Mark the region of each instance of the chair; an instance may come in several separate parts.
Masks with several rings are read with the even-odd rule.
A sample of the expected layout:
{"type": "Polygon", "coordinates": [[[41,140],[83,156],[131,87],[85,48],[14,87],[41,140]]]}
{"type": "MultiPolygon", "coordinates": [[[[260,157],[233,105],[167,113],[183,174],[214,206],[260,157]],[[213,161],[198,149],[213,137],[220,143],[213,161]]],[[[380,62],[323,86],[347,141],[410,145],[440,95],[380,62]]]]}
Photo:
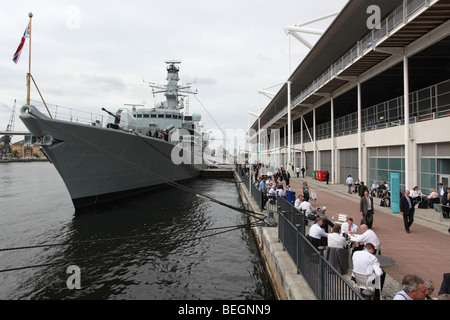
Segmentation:
{"type": "Polygon", "coordinates": [[[348,216],[345,214],[334,214],[332,218],[332,223],[334,224],[338,224],[342,225],[343,223],[347,221],[348,216]]]}
{"type": "Polygon", "coordinates": [[[381,291],[381,281],[379,276],[376,276],[374,283],[372,282],[374,281],[369,281],[369,275],[361,274],[362,273],[353,272],[353,276],[354,276],[356,282],[356,286],[360,291],[363,297],[367,298],[367,300],[368,300],[372,299],[375,293],[375,290],[378,289],[381,291]]]}
{"type": "Polygon", "coordinates": [[[381,243],[382,245],[381,241],[377,249],[375,249],[375,253],[376,255],[380,255],[381,249],[381,243]]]}
{"type": "Polygon", "coordinates": [[[439,204],[433,203],[434,211],[435,211],[432,218],[434,220],[436,212],[437,214],[438,212],[439,220],[440,221],[442,221],[443,215],[441,206],[439,204]]]}
{"type": "Polygon", "coordinates": [[[286,198],[287,202],[292,203],[290,202],[295,202],[295,195],[296,193],[292,191],[286,190],[286,198]]]}
{"type": "Polygon", "coordinates": [[[341,275],[346,274],[349,268],[349,254],[348,249],[331,247],[327,246],[324,252],[324,256],[331,266],[333,266],[341,275]]]}

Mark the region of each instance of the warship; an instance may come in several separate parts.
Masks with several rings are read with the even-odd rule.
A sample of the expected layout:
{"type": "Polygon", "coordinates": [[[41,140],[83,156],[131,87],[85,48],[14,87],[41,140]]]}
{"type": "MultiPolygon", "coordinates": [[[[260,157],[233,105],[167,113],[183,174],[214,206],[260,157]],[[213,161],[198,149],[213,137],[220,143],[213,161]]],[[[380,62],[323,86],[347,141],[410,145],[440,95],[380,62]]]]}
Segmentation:
{"type": "Polygon", "coordinates": [[[134,104],[130,110],[126,107],[120,108],[114,113],[102,108],[108,114],[106,124],[98,120],[85,124],[69,121],[58,120],[40,111],[29,102],[21,108],[20,118],[32,135],[26,138],[25,144],[41,146],[41,150],[55,167],[65,184],[76,210],[134,195],[196,178],[204,167],[203,153],[209,141],[201,130],[201,114],[183,115],[185,95],[193,93],[189,85],[179,85],[179,61],[169,59],[167,63],[167,85],[150,84],[154,93],[164,93],[166,101],[157,103],[152,108],[134,104]]]}

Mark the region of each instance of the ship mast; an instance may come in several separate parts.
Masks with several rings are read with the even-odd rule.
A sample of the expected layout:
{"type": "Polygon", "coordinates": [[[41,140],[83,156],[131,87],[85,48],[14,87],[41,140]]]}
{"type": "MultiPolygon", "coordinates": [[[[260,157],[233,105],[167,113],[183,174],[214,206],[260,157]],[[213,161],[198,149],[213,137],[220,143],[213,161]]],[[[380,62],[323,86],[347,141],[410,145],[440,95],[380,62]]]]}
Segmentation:
{"type": "Polygon", "coordinates": [[[30,105],[30,96],[31,78],[31,41],[32,23],[32,19],[33,15],[30,11],[29,16],[30,20],[29,25],[29,71],[27,75],[27,105],[30,105]]]}
{"type": "Polygon", "coordinates": [[[166,102],[164,108],[169,109],[178,110],[185,108],[179,98],[185,96],[182,94],[197,94],[197,92],[191,90],[191,84],[187,84],[184,86],[178,86],[179,78],[179,69],[178,65],[182,62],[178,60],[168,60],[164,62],[168,65],[167,70],[167,85],[159,85],[154,83],[148,82],[149,86],[153,89],[153,94],[158,93],[164,93],[166,97],[166,102]]]}

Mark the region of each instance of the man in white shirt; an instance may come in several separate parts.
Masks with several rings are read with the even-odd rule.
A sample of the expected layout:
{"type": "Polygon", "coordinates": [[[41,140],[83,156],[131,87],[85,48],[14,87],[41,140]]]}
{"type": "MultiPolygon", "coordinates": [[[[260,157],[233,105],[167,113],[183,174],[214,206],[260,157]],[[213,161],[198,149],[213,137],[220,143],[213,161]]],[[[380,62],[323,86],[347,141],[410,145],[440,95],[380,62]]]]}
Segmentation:
{"type": "Polygon", "coordinates": [[[323,221],[319,216],[316,220],[316,223],[312,226],[311,227],[309,231],[309,236],[312,240],[312,244],[317,248],[320,246],[326,246],[327,242],[328,234],[322,229],[323,221]]]}
{"type": "Polygon", "coordinates": [[[351,176],[350,174],[346,180],[346,184],[348,185],[348,193],[352,194],[351,193],[351,189],[354,183],[354,179],[351,176]]]}
{"type": "Polygon", "coordinates": [[[306,214],[312,213],[314,214],[316,213],[316,209],[314,209],[312,205],[307,201],[302,201],[299,206],[299,210],[305,210],[306,212],[306,214]]]}
{"type": "Polygon", "coordinates": [[[295,208],[298,209],[300,208],[300,204],[301,204],[303,200],[302,199],[302,195],[299,195],[294,204],[295,208]]]}
{"type": "Polygon", "coordinates": [[[399,292],[394,296],[393,300],[425,300],[427,290],[424,284],[424,280],[417,276],[409,274],[410,275],[405,275],[402,281],[402,286],[403,290],[399,292]]]}
{"type": "MultiPolygon", "coordinates": [[[[377,276],[380,277],[381,287],[382,290],[384,284],[385,274],[381,268],[378,259],[374,256],[375,248],[373,244],[367,243],[362,251],[358,251],[354,253],[352,258],[353,266],[353,272],[355,272],[369,276],[368,281],[372,281],[376,279],[377,276]]],[[[374,297],[375,301],[380,299],[380,290],[376,288],[374,297]]]]}
{"type": "Polygon", "coordinates": [[[380,248],[380,244],[381,244],[378,238],[375,233],[370,228],[369,230],[368,226],[363,224],[360,228],[363,233],[364,234],[358,235],[354,235],[353,233],[350,237],[350,240],[356,242],[363,242],[365,246],[367,243],[371,243],[375,248],[376,251],[380,248]]]}
{"type": "Polygon", "coordinates": [[[358,227],[357,225],[353,223],[353,219],[350,217],[348,217],[347,222],[344,222],[341,227],[341,234],[345,233],[348,234],[354,234],[352,235],[358,234],[358,227]]]}
{"type": "Polygon", "coordinates": [[[344,248],[347,246],[347,242],[343,236],[341,234],[341,226],[337,224],[335,224],[332,229],[332,233],[328,234],[328,247],[339,248],[344,248]]]}
{"type": "Polygon", "coordinates": [[[410,195],[413,199],[414,198],[418,197],[418,193],[417,192],[414,187],[411,191],[410,189],[410,195]]]}
{"type": "Polygon", "coordinates": [[[372,185],[372,189],[371,194],[374,198],[375,197],[378,195],[379,184],[378,186],[377,181],[373,181],[375,182],[372,185]]]}
{"type": "Polygon", "coordinates": [[[277,193],[273,186],[272,186],[269,191],[269,195],[274,196],[276,196],[277,193]]]}

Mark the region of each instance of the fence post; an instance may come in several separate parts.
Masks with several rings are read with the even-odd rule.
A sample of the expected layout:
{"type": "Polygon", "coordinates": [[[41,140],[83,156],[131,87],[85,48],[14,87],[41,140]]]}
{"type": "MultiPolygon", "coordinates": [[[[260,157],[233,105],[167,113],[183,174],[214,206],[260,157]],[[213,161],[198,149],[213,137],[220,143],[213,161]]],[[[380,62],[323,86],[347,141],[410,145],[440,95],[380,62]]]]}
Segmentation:
{"type": "Polygon", "coordinates": [[[319,300],[324,300],[324,274],[325,276],[324,267],[324,262],[323,264],[324,258],[324,253],[325,247],[321,246],[319,246],[318,249],[320,253],[319,260],[319,300]]]}
{"type": "Polygon", "coordinates": [[[300,238],[298,233],[299,233],[301,233],[301,224],[295,224],[297,231],[298,232],[296,238],[296,264],[297,274],[300,274],[299,269],[299,238],[300,238]]]}

